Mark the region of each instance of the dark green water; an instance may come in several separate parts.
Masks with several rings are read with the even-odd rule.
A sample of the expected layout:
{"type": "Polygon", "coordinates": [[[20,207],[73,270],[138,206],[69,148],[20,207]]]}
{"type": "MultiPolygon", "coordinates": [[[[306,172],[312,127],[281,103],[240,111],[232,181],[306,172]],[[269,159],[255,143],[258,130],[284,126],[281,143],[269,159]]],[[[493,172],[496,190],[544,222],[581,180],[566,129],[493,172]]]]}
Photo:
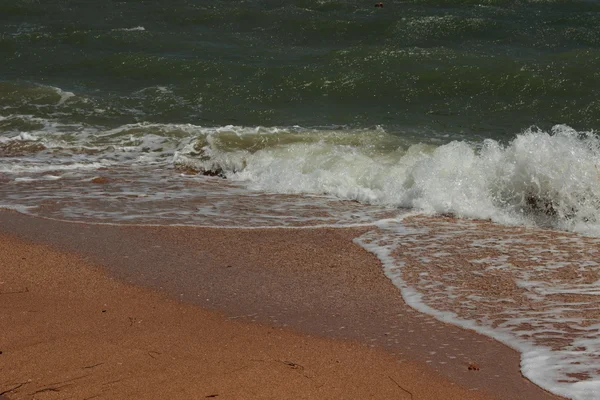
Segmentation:
{"type": "Polygon", "coordinates": [[[384,1],[384,9],[374,8],[374,1],[282,0],[168,0],[106,1],[62,0],[5,0],[0,3],[0,115],[30,115],[67,122],[115,126],[140,121],[218,126],[229,124],[249,126],[333,126],[369,127],[380,125],[390,132],[415,132],[421,136],[445,134],[467,137],[510,137],[532,125],[546,129],[555,124],[566,124],[582,131],[600,128],[600,71],[600,1],[571,1],[445,0],[384,1]],[[74,93],[75,97],[59,103],[60,96],[46,85],[74,93]]]}

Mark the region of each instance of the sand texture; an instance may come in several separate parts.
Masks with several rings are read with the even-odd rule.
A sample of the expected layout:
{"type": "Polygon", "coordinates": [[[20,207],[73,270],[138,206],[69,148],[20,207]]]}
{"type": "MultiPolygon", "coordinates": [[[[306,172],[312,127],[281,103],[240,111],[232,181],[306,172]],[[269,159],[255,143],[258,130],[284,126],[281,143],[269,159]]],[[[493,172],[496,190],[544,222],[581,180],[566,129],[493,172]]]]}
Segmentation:
{"type": "Polygon", "coordinates": [[[402,302],[397,290],[382,273],[377,259],[352,242],[359,230],[229,230],[181,228],[130,228],[54,222],[4,212],[0,213],[0,377],[0,392],[9,398],[209,398],[238,399],[270,398],[361,399],[365,398],[448,399],[494,398],[505,399],[557,399],[520,376],[518,353],[490,339],[439,322],[413,311],[402,302]]]}

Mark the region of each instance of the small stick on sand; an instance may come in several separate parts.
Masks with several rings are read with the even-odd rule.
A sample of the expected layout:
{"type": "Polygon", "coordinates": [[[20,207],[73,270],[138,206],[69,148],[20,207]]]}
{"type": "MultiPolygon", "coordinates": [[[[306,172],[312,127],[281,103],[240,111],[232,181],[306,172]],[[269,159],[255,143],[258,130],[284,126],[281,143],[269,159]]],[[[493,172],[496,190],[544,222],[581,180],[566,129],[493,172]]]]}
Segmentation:
{"type": "Polygon", "coordinates": [[[388,376],[389,379],[397,385],[400,389],[409,394],[411,399],[413,399],[413,393],[404,388],[395,380],[390,376],[388,376]]]}

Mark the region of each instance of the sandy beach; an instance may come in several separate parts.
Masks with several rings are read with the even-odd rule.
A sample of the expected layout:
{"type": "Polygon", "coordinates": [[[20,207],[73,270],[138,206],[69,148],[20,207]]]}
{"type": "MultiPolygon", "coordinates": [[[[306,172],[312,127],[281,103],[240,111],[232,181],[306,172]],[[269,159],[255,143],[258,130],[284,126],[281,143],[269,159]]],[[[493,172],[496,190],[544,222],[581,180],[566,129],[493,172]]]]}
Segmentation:
{"type": "Polygon", "coordinates": [[[476,399],[557,399],[520,376],[518,353],[491,339],[438,322],[405,306],[395,287],[384,277],[377,259],[352,242],[359,229],[249,230],[103,226],[49,221],[2,211],[0,219],[0,391],[6,399],[174,398],[273,399],[277,398],[476,399]]]}

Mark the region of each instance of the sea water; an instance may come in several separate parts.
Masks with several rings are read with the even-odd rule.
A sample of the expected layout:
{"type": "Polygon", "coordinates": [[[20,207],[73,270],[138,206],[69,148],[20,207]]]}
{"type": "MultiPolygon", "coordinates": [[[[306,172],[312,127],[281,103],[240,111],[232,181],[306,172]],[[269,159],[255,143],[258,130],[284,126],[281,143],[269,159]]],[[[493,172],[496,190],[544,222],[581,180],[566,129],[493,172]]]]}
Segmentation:
{"type": "Polygon", "coordinates": [[[294,0],[130,1],[83,2],[7,0],[0,5],[0,206],[41,217],[89,223],[294,228],[369,226],[372,230],[355,241],[380,257],[385,271],[410,306],[438,318],[491,336],[522,352],[522,374],[549,391],[575,399],[593,399],[600,390],[600,298],[600,140],[596,132],[599,126],[600,2],[578,0],[435,0],[387,1],[381,9],[363,1],[294,0]]]}

